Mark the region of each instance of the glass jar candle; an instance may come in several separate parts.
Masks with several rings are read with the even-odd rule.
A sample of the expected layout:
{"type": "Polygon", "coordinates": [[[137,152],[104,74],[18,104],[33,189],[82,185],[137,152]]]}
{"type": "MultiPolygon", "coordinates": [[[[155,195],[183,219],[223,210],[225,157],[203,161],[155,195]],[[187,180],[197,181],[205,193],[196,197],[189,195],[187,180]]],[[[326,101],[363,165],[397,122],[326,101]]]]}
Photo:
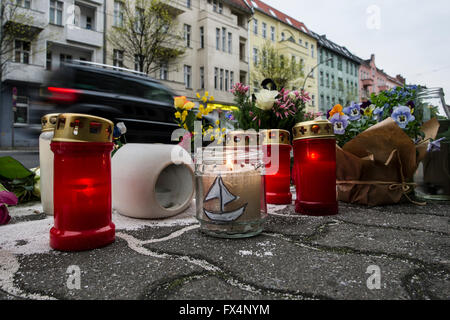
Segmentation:
{"type": "Polygon", "coordinates": [[[299,123],[293,127],[293,131],[294,143],[293,141],[294,155],[294,171],[297,197],[295,204],[295,209],[297,213],[306,215],[321,216],[334,215],[338,214],[338,206],[336,190],[336,142],[331,123],[327,120],[318,120],[299,123]]]}
{"type": "Polygon", "coordinates": [[[54,156],[50,146],[51,141],[54,135],[54,130],[58,114],[47,114],[41,118],[42,132],[39,138],[39,149],[40,171],[40,181],[41,203],[43,208],[43,212],[49,215],[53,215],[53,172],[54,156]]]}
{"type": "Polygon", "coordinates": [[[79,114],[60,114],[57,120],[54,137],[51,143],[51,149],[54,154],[54,226],[50,231],[50,246],[55,249],[65,251],[76,251],[93,249],[107,245],[115,240],[115,226],[112,222],[111,177],[111,153],[113,149],[112,137],[113,125],[111,121],[97,117],[79,114]]]}
{"type": "Polygon", "coordinates": [[[208,235],[225,238],[242,238],[255,236],[263,231],[263,225],[267,217],[264,182],[264,167],[262,161],[262,153],[258,149],[251,151],[238,147],[207,147],[198,151],[196,155],[196,216],[201,225],[200,230],[208,235]]]}
{"type": "Polygon", "coordinates": [[[260,132],[261,137],[260,140],[264,156],[265,174],[266,200],[268,204],[282,205],[285,204],[291,204],[292,200],[292,195],[290,191],[291,174],[290,173],[291,159],[290,154],[291,150],[290,139],[290,133],[285,130],[273,129],[275,130],[264,130],[260,132]]]}

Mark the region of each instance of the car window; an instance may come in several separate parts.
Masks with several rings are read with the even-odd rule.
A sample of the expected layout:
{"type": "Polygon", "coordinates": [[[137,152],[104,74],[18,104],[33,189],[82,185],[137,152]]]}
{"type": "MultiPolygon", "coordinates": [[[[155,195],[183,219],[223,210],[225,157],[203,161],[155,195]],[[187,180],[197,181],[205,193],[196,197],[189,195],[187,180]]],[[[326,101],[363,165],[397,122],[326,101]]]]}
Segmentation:
{"type": "Polygon", "coordinates": [[[85,90],[89,90],[105,92],[110,93],[117,93],[119,88],[121,87],[119,83],[120,79],[110,76],[106,74],[92,72],[84,70],[76,70],[76,73],[74,83],[74,88],[85,90]]]}
{"type": "Polygon", "coordinates": [[[141,82],[140,84],[142,89],[141,93],[143,98],[150,100],[157,101],[164,103],[166,103],[172,105],[173,103],[173,97],[171,92],[169,91],[164,87],[156,83],[148,82],[141,82]]]}

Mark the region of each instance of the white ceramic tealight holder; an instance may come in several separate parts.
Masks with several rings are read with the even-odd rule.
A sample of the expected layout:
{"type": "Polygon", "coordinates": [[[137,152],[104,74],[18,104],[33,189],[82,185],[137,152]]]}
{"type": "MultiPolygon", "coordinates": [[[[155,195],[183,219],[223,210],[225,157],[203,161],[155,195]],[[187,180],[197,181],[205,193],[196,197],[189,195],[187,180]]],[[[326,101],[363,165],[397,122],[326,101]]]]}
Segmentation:
{"type": "Polygon", "coordinates": [[[195,178],[191,156],[181,147],[176,145],[152,144],[126,144],[117,151],[112,159],[112,196],[113,208],[122,215],[135,218],[146,219],[158,219],[172,217],[186,210],[191,204],[195,190],[195,178]]]}

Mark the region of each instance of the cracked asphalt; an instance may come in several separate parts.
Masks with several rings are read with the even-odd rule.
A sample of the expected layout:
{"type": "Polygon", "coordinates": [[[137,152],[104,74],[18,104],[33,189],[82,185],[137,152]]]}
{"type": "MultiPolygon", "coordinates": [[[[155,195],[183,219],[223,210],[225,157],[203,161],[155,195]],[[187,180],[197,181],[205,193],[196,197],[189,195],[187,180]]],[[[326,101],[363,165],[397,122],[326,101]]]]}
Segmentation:
{"type": "Polygon", "coordinates": [[[106,247],[91,251],[72,253],[54,251],[49,246],[49,232],[54,218],[45,216],[39,203],[10,208],[12,219],[10,224],[0,227],[0,300],[40,299],[211,300],[302,300],[307,299],[386,300],[450,299],[450,202],[431,202],[422,207],[407,203],[395,206],[368,208],[340,203],[340,215],[332,217],[307,217],[295,215],[293,206],[269,206],[270,214],[263,233],[255,238],[236,240],[217,239],[201,234],[194,216],[194,205],[181,215],[170,219],[153,221],[131,219],[114,212],[113,220],[116,225],[116,242],[106,247]],[[369,289],[368,284],[372,280],[371,266],[379,267],[379,289],[369,289]],[[69,285],[74,282],[70,271],[71,265],[80,268],[79,289],[69,285]]]}

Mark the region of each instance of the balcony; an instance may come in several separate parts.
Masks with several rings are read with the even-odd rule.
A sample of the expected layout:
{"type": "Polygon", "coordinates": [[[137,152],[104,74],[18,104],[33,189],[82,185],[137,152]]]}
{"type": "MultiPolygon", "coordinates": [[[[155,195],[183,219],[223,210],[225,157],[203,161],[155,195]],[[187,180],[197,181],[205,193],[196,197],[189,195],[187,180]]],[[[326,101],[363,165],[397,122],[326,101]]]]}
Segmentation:
{"type": "Polygon", "coordinates": [[[78,26],[74,25],[67,25],[65,29],[66,31],[66,40],[95,47],[103,47],[103,33],[96,31],[82,28],[78,26]]]}
{"type": "Polygon", "coordinates": [[[363,79],[362,81],[363,87],[365,87],[372,86],[374,82],[374,80],[372,79],[366,78],[368,79],[363,79]]]}
{"type": "Polygon", "coordinates": [[[34,83],[38,84],[42,83],[47,72],[44,67],[39,65],[27,64],[12,62],[7,62],[5,65],[5,69],[3,79],[5,81],[9,80],[10,81],[16,81],[34,83]]]}
{"type": "Polygon", "coordinates": [[[186,7],[185,5],[181,5],[179,0],[175,0],[171,1],[168,1],[163,3],[163,4],[166,8],[169,14],[173,16],[177,16],[185,12],[186,11],[186,7]]]}
{"type": "Polygon", "coordinates": [[[12,20],[6,20],[3,24],[6,30],[11,30],[11,32],[16,32],[20,33],[21,37],[27,38],[31,38],[35,36],[43,30],[47,24],[47,15],[43,12],[31,9],[21,7],[7,6],[6,10],[10,10],[11,11],[4,14],[7,17],[12,17],[12,20]],[[24,28],[21,26],[26,26],[29,28],[24,28]],[[13,13],[11,10],[15,10],[13,13]]]}
{"type": "Polygon", "coordinates": [[[389,87],[386,85],[381,85],[378,87],[379,91],[385,91],[389,90],[389,87]]]}

